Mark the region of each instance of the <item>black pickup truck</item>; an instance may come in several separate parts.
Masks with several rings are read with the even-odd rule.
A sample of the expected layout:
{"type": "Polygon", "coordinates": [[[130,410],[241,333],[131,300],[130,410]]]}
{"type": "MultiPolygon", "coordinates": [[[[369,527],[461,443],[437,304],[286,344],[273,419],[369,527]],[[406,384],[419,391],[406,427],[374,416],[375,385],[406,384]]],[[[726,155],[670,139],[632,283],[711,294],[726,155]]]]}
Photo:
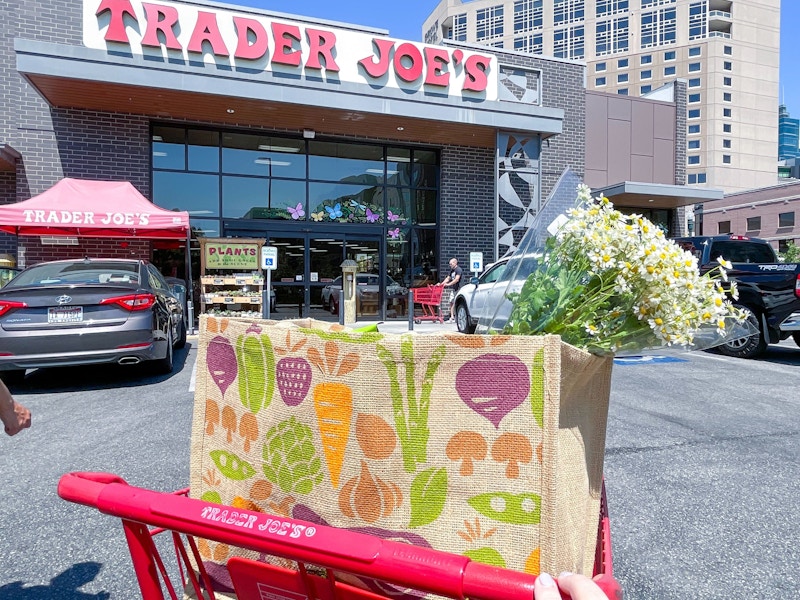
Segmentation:
{"type": "Polygon", "coordinates": [[[732,263],[733,269],[728,271],[728,277],[737,281],[739,297],[734,303],[749,312],[748,317],[759,329],[760,334],[719,346],[718,350],[725,355],[744,358],[754,357],[765,351],[768,344],[774,344],[790,337],[800,346],[800,264],[779,263],[773,248],[766,240],[733,235],[684,237],[675,239],[679,246],[692,252],[698,259],[701,272],[705,272],[718,265],[717,259],[721,256],[732,263]]]}

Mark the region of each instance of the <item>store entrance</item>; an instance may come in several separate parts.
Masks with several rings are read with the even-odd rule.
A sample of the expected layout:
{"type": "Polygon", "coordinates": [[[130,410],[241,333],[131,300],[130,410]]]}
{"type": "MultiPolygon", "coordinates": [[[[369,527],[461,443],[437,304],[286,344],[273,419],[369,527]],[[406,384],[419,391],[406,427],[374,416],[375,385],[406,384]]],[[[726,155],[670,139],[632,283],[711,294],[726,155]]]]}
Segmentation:
{"type": "Polygon", "coordinates": [[[347,259],[355,260],[358,265],[356,318],[360,320],[377,320],[385,317],[382,300],[387,293],[386,286],[380,284],[380,273],[384,272],[381,257],[381,234],[366,232],[345,232],[265,231],[257,233],[253,231],[226,231],[226,235],[266,238],[266,245],[276,247],[278,251],[278,267],[271,275],[273,289],[275,293],[275,307],[271,314],[271,318],[280,319],[305,317],[338,322],[339,294],[341,288],[342,262],[347,259]]]}

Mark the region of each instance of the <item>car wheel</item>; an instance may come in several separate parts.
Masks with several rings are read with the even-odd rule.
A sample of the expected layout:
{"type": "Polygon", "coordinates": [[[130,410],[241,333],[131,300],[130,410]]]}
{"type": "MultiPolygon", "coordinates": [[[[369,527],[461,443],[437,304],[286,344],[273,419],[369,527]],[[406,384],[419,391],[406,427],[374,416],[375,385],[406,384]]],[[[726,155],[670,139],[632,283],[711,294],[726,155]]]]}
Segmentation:
{"type": "Polygon", "coordinates": [[[158,374],[165,375],[170,374],[173,370],[174,363],[173,360],[173,342],[171,329],[168,329],[167,336],[167,343],[166,345],[167,349],[165,357],[154,362],[154,371],[158,374]]]}
{"type": "Polygon", "coordinates": [[[459,301],[455,309],[455,318],[458,331],[462,333],[469,334],[473,333],[475,329],[475,326],[471,324],[471,320],[469,312],[465,304],[459,301]]]}
{"type": "Polygon", "coordinates": [[[26,370],[22,369],[16,369],[14,370],[0,371],[0,380],[1,378],[5,384],[12,385],[22,383],[26,374],[26,370]]]}
{"type": "Polygon", "coordinates": [[[794,342],[795,340],[796,345],[800,346],[800,332],[794,332],[792,335],[794,342]]]}
{"type": "Polygon", "coordinates": [[[767,345],[760,327],[758,315],[747,307],[739,305],[736,306],[747,314],[747,321],[753,325],[759,332],[746,338],[741,338],[721,345],[717,347],[718,351],[723,355],[740,358],[753,358],[763,353],[766,349],[767,345]]]}
{"type": "Polygon", "coordinates": [[[180,349],[184,348],[186,343],[187,337],[187,332],[185,324],[183,318],[179,321],[178,330],[178,338],[175,344],[174,349],[180,349]]]}
{"type": "Polygon", "coordinates": [[[330,313],[334,315],[338,315],[338,308],[335,302],[331,300],[330,305],[330,313]]]}

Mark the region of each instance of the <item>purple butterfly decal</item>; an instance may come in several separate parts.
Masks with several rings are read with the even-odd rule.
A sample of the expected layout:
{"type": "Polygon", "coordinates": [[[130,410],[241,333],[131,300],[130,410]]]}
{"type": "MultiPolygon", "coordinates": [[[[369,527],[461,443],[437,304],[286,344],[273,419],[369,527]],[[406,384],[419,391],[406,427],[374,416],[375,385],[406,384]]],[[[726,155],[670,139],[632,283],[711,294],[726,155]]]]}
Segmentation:
{"type": "Polygon", "coordinates": [[[380,214],[376,213],[373,213],[370,208],[366,208],[366,218],[369,223],[373,223],[377,221],[380,217],[380,214]]]}
{"type": "Polygon", "coordinates": [[[399,215],[395,214],[390,210],[388,210],[387,213],[387,217],[390,222],[393,222],[401,218],[399,215]]]}
{"type": "Polygon", "coordinates": [[[389,236],[393,239],[395,239],[399,238],[400,234],[400,232],[399,228],[395,228],[394,230],[389,230],[388,232],[389,236]]]}
{"type": "Polygon", "coordinates": [[[298,202],[297,206],[293,208],[294,207],[288,207],[287,210],[290,213],[293,220],[299,220],[305,217],[305,212],[302,203],[298,202]]]}

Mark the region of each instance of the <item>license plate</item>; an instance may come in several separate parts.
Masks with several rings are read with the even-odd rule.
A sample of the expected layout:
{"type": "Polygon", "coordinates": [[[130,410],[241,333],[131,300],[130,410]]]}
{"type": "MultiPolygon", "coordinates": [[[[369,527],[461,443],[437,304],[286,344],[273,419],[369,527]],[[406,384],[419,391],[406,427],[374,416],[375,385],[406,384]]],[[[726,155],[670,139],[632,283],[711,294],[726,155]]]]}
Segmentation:
{"type": "Polygon", "coordinates": [[[83,318],[83,308],[79,306],[77,307],[52,307],[48,309],[48,323],[53,323],[57,324],[62,323],[67,323],[82,322],[83,318]]]}

